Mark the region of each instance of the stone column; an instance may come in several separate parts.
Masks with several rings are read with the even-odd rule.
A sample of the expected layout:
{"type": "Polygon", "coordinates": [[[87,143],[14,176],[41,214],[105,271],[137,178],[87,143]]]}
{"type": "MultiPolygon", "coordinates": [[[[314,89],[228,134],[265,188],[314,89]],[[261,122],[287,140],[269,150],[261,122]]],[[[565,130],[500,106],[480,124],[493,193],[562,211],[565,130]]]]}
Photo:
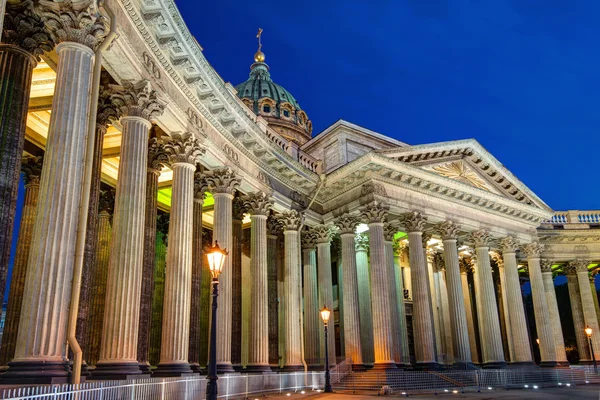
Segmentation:
{"type": "MultiPolygon", "coordinates": [[[[242,322],[243,318],[242,307],[242,257],[243,249],[247,249],[246,253],[249,253],[249,245],[250,239],[245,237],[243,232],[242,221],[244,216],[245,210],[244,202],[241,197],[237,196],[233,199],[232,208],[232,245],[229,251],[229,256],[231,259],[231,296],[232,300],[231,309],[231,360],[234,370],[238,371],[242,369],[242,342],[245,342],[248,337],[242,334],[242,322]]],[[[247,343],[245,343],[244,363],[247,363],[247,343]]]]}
{"type": "Polygon", "coordinates": [[[364,369],[362,357],[358,287],[357,264],[355,246],[355,231],[359,221],[355,216],[344,215],[336,220],[336,224],[340,230],[342,251],[342,282],[340,282],[344,289],[343,303],[344,307],[344,340],[345,356],[351,358],[353,363],[352,368],[355,370],[364,369]]]}
{"type": "Polygon", "coordinates": [[[277,248],[278,244],[278,233],[282,230],[278,220],[271,214],[267,219],[267,254],[268,276],[268,298],[269,342],[269,364],[274,368],[279,368],[279,317],[278,313],[279,301],[277,286],[278,280],[277,260],[278,256],[277,248]]]}
{"type": "MultiPolygon", "coordinates": [[[[217,242],[222,249],[232,250],[232,204],[234,193],[241,181],[230,167],[210,171],[206,177],[208,187],[214,198],[214,216],[213,243],[217,242]]],[[[217,369],[219,373],[233,372],[231,357],[232,309],[232,257],[226,257],[222,272],[219,278],[219,300],[217,312],[217,354],[217,369]]]]}
{"type": "Polygon", "coordinates": [[[181,135],[176,133],[168,143],[164,146],[169,158],[169,164],[173,171],[172,198],[170,214],[169,235],[169,245],[167,249],[167,266],[165,278],[165,286],[160,363],[155,373],[156,376],[180,376],[192,373],[188,359],[189,347],[190,316],[192,276],[194,177],[196,167],[204,150],[193,134],[187,133],[181,135]]]}
{"type": "Polygon", "coordinates": [[[461,277],[461,282],[462,296],[464,303],[465,312],[469,341],[469,345],[471,353],[471,359],[473,363],[479,363],[479,357],[477,345],[477,340],[474,321],[474,317],[472,304],[471,291],[469,285],[468,274],[472,269],[471,265],[466,259],[462,258],[459,262],[461,277]]]}
{"type": "Polygon", "coordinates": [[[600,330],[598,320],[596,313],[591,289],[589,283],[589,275],[588,266],[590,262],[586,260],[577,260],[570,263],[570,266],[576,269],[583,311],[584,320],[586,327],[590,327],[593,333],[591,339],[594,350],[594,354],[596,361],[600,361],[600,350],[595,350],[600,348],[600,330]]]}
{"type": "Polygon", "coordinates": [[[471,237],[475,247],[477,261],[476,263],[477,297],[478,309],[482,311],[478,315],[482,352],[482,362],[484,368],[502,368],[506,366],[505,360],[497,306],[489,254],[489,243],[490,237],[488,232],[484,230],[479,230],[471,233],[471,237]]]}
{"type": "Polygon", "coordinates": [[[506,343],[508,354],[508,358],[507,362],[514,362],[514,353],[511,329],[510,313],[508,311],[508,303],[506,287],[506,276],[504,266],[504,261],[501,255],[494,251],[491,255],[493,260],[497,264],[498,268],[500,282],[499,295],[501,302],[501,315],[502,321],[506,335],[506,343]]]}
{"type": "MultiPolygon", "coordinates": [[[[15,356],[3,378],[8,382],[22,382],[51,383],[67,381],[69,367],[66,358],[67,315],[70,301],[78,218],[82,185],[87,131],[87,119],[90,109],[90,98],[95,47],[103,36],[105,22],[98,12],[88,13],[89,9],[75,10],[68,3],[60,4],[68,11],[61,15],[45,3],[38,5],[46,18],[54,23],[47,25],[56,38],[62,41],[56,48],[58,59],[55,92],[48,133],[44,165],[42,169],[38,206],[28,264],[15,356]],[[76,41],[86,37],[86,45],[76,41]],[[64,190],[56,190],[57,181],[64,190]]],[[[16,96],[17,90],[12,87],[10,97],[16,96]]],[[[20,68],[28,68],[24,63],[20,68]]]]}
{"type": "Polygon", "coordinates": [[[590,282],[590,287],[591,289],[597,316],[600,321],[600,302],[598,297],[598,293],[596,289],[595,281],[595,277],[598,275],[599,271],[598,269],[594,269],[596,270],[590,272],[589,276],[590,282]]]}
{"type": "Polygon", "coordinates": [[[458,227],[451,221],[446,221],[437,226],[438,232],[441,236],[443,241],[448,303],[451,335],[453,340],[454,359],[454,363],[458,365],[468,365],[472,363],[471,349],[465,304],[466,299],[463,296],[463,290],[461,278],[461,272],[459,264],[457,242],[458,227]]]}
{"type": "Polygon", "coordinates": [[[272,199],[263,192],[255,192],[244,197],[244,205],[251,218],[251,250],[250,272],[252,276],[251,305],[249,361],[246,370],[250,372],[267,372],[271,370],[269,364],[269,352],[268,281],[267,236],[267,217],[273,205],[272,199]]]}
{"type": "Polygon", "coordinates": [[[561,366],[568,367],[569,365],[566,355],[565,344],[563,336],[561,321],[557,302],[552,270],[552,261],[543,259],[540,262],[545,292],[548,308],[548,316],[552,328],[555,345],[556,359],[557,365],[561,366]]]}
{"type": "Polygon", "coordinates": [[[403,357],[402,350],[402,340],[400,327],[401,323],[399,315],[398,304],[398,296],[396,284],[396,279],[393,244],[394,236],[398,231],[397,225],[386,222],[384,225],[384,243],[386,263],[387,275],[386,282],[388,286],[388,290],[390,303],[390,308],[389,313],[391,321],[393,350],[393,356],[396,364],[401,365],[403,357]]]}
{"type": "Polygon", "coordinates": [[[388,270],[385,249],[383,225],[387,218],[388,207],[377,201],[373,201],[361,209],[362,218],[369,227],[370,259],[370,269],[373,331],[374,343],[375,369],[397,369],[394,357],[394,347],[392,325],[389,317],[392,301],[390,297],[388,281],[388,270]]]}
{"type": "Polygon", "coordinates": [[[439,322],[443,344],[445,358],[444,359],[445,364],[454,364],[455,362],[453,341],[450,317],[448,293],[446,281],[446,271],[444,259],[442,254],[438,252],[434,256],[434,262],[436,285],[437,302],[439,310],[439,322]]]}
{"type": "Polygon", "coordinates": [[[408,340],[408,335],[406,315],[406,307],[404,302],[403,287],[404,289],[403,275],[401,263],[402,253],[404,246],[398,239],[394,239],[393,243],[395,274],[396,281],[395,281],[397,296],[397,303],[399,323],[399,339],[401,350],[401,360],[397,361],[398,368],[409,368],[411,363],[410,356],[410,352],[408,340]]]}
{"type": "MultiPolygon", "coordinates": [[[[331,261],[331,226],[319,225],[313,228],[317,245],[317,264],[319,299],[319,310],[325,306],[331,311],[333,316],[333,291],[331,261]]],[[[336,355],[334,330],[331,328],[331,334],[328,335],[328,355],[330,366],[336,365],[336,355]]],[[[324,326],[321,318],[319,318],[319,329],[321,341],[321,355],[325,358],[324,349],[324,326]]],[[[334,326],[332,323],[330,327],[334,326]]]]}
{"type": "Polygon", "coordinates": [[[302,232],[301,240],[303,255],[304,283],[304,338],[305,346],[304,353],[305,361],[311,369],[316,369],[320,362],[320,348],[321,334],[319,320],[320,320],[318,295],[316,249],[316,238],[314,233],[310,230],[302,232]]]}
{"type": "Polygon", "coordinates": [[[523,250],[527,256],[529,274],[535,315],[536,327],[539,343],[541,358],[540,366],[547,367],[551,367],[556,366],[557,362],[556,357],[556,343],[553,330],[550,312],[540,265],[540,256],[544,246],[534,242],[523,246],[523,250]]]}
{"type": "Polygon", "coordinates": [[[572,265],[568,265],[565,269],[567,277],[567,281],[573,320],[573,324],[575,333],[577,348],[580,360],[580,364],[591,364],[591,355],[587,336],[584,330],[585,329],[585,325],[582,302],[576,268],[572,265]]]}
{"type": "Polygon", "coordinates": [[[107,283],[107,291],[100,359],[93,374],[93,379],[122,379],[141,373],[137,357],[137,347],[142,283],[146,192],[146,176],[148,156],[148,135],[151,118],[162,113],[164,106],[156,99],[156,95],[144,81],[136,84],[125,81],[122,86],[114,86],[113,104],[122,110],[125,116],[120,119],[123,128],[112,237],[111,250],[107,283]]]}
{"type": "Polygon", "coordinates": [[[516,252],[519,247],[519,243],[512,237],[507,237],[500,240],[500,245],[504,262],[505,284],[506,288],[507,308],[506,314],[510,316],[510,335],[513,345],[513,353],[514,357],[510,360],[512,365],[533,365],[531,349],[520,284],[516,256],[516,252]]]}
{"type": "MultiPolygon", "coordinates": [[[[1,146],[0,157],[0,234],[0,298],[4,300],[4,294],[12,240],[21,162],[23,151],[28,107],[33,70],[37,64],[36,58],[46,50],[50,51],[54,46],[53,41],[45,31],[43,23],[38,15],[26,4],[19,4],[2,10],[0,19],[5,21],[3,38],[0,48],[0,139],[1,146]]],[[[12,345],[10,352],[14,352],[14,345],[12,345]]],[[[63,64],[62,71],[66,70],[63,64]]]]}
{"type": "Polygon", "coordinates": [[[23,205],[18,238],[10,288],[0,351],[0,365],[5,366],[14,358],[15,348],[21,310],[22,300],[27,269],[27,263],[30,251],[36,213],[42,166],[42,157],[26,157],[21,165],[21,169],[24,173],[25,185],[25,199],[23,205]]]}
{"type": "MultiPolygon", "coordinates": [[[[152,302],[152,320],[150,328],[150,355],[149,360],[151,365],[158,365],[160,361],[161,344],[162,334],[162,325],[164,302],[166,259],[168,236],[170,214],[164,213],[160,213],[157,218],[156,246],[155,255],[155,270],[153,271],[154,287],[152,302]]],[[[204,341],[208,344],[208,338],[204,341]]]]}
{"type": "Polygon", "coordinates": [[[362,233],[355,236],[355,245],[357,269],[359,310],[360,316],[360,327],[361,339],[362,357],[364,365],[373,365],[375,360],[374,351],[373,324],[372,315],[371,290],[369,265],[368,256],[368,246],[369,242],[366,234],[362,233]]]}
{"type": "Polygon", "coordinates": [[[427,263],[427,279],[430,290],[429,306],[432,319],[432,324],[434,331],[434,345],[437,363],[444,363],[444,343],[442,339],[442,335],[440,323],[440,311],[437,298],[438,290],[436,290],[434,271],[434,260],[435,250],[427,248],[427,243],[431,238],[431,234],[427,232],[423,232],[422,241],[424,252],[424,256],[427,263]]]}
{"type": "Polygon", "coordinates": [[[299,281],[299,247],[298,232],[301,222],[301,215],[295,210],[282,213],[280,219],[284,232],[285,249],[284,272],[284,305],[285,309],[284,318],[285,347],[284,364],[283,370],[287,371],[298,371],[303,370],[301,346],[301,337],[299,329],[300,308],[299,299],[300,282],[299,281]]]}
{"type": "Polygon", "coordinates": [[[404,220],[408,235],[409,243],[409,258],[412,284],[413,312],[413,333],[416,362],[414,366],[417,369],[429,369],[437,367],[435,348],[434,329],[431,311],[430,301],[431,295],[429,283],[427,278],[428,272],[422,240],[423,231],[426,220],[419,212],[412,212],[405,215],[404,220]]]}
{"type": "Polygon", "coordinates": [[[207,345],[202,342],[201,326],[202,288],[202,280],[204,269],[204,264],[203,229],[202,222],[203,204],[207,187],[204,178],[204,173],[201,167],[197,166],[194,176],[193,226],[192,243],[192,279],[191,294],[190,317],[189,344],[188,360],[193,372],[200,373],[200,366],[205,364],[207,360],[201,360],[200,356],[202,347],[207,345]]]}

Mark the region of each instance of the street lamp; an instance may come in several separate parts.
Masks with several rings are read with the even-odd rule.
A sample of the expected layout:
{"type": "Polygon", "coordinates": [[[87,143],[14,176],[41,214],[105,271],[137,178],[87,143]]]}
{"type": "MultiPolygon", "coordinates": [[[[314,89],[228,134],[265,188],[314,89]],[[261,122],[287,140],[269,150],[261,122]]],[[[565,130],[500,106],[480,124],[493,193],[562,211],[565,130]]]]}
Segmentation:
{"type": "Polygon", "coordinates": [[[585,331],[586,334],[588,338],[588,342],[590,347],[592,362],[593,360],[594,371],[597,375],[598,372],[597,369],[597,365],[595,357],[594,352],[593,346],[591,338],[593,331],[589,326],[586,326],[585,331]]]}
{"type": "Polygon", "coordinates": [[[215,243],[206,253],[212,277],[212,316],[210,338],[209,361],[207,377],[208,381],[206,390],[207,400],[217,400],[218,385],[217,384],[216,351],[216,335],[217,313],[218,283],[219,284],[218,278],[224,266],[225,259],[228,254],[226,250],[220,248],[216,240],[215,243]]]}
{"type": "Polygon", "coordinates": [[[325,382],[324,393],[332,393],[332,389],[330,375],[329,367],[328,350],[328,323],[330,318],[331,312],[325,305],[324,308],[320,312],[324,324],[325,340],[325,382]]]}

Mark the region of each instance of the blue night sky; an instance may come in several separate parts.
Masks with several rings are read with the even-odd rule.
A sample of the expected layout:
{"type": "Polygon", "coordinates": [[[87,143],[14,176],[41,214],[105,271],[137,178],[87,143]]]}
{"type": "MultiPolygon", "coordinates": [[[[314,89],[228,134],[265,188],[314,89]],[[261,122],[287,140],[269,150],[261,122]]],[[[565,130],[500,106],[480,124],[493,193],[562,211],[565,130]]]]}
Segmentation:
{"type": "Polygon", "coordinates": [[[600,208],[595,149],[599,149],[600,97],[598,42],[600,3],[593,1],[449,1],[439,0],[274,2],[227,0],[204,2],[178,0],[177,4],[191,31],[203,47],[205,56],[224,80],[236,84],[246,80],[256,47],[257,27],[263,27],[263,48],[273,79],[291,92],[312,120],[315,134],[341,118],[410,144],[418,144],[469,138],[476,139],[551,207],[556,210],[600,208]]]}

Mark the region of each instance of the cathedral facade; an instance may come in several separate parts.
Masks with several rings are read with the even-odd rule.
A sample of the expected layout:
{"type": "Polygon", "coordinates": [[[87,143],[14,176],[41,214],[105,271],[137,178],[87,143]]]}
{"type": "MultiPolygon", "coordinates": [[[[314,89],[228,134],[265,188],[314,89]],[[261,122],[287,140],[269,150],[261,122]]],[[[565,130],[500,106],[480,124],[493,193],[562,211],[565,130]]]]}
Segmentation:
{"type": "Polygon", "coordinates": [[[202,372],[207,364],[211,278],[203,249],[216,242],[229,252],[220,278],[216,358],[220,372],[296,371],[321,368],[326,356],[331,365],[348,358],[355,369],[503,368],[509,365],[533,366],[538,352],[541,367],[569,367],[553,277],[566,274],[571,314],[580,364],[592,361],[584,328],[591,327],[593,347],[600,349],[599,308],[594,279],[600,256],[600,211],[553,211],[474,139],[411,146],[341,119],[315,136],[308,113],[290,92],[274,82],[262,49],[255,54],[248,80],[235,86],[224,81],[207,61],[172,0],[43,1],[8,1],[4,8],[0,65],[0,186],[0,289],[5,290],[15,218],[21,218],[0,352],[4,383],[59,382],[69,380],[75,368],[90,379],[120,379],[143,375],[170,376],[202,372]],[[334,311],[335,321],[326,355],[319,311],[324,305],[334,311]],[[529,324],[520,286],[529,281],[535,322],[529,324]],[[26,181],[22,214],[15,216],[20,175],[26,181]]]}

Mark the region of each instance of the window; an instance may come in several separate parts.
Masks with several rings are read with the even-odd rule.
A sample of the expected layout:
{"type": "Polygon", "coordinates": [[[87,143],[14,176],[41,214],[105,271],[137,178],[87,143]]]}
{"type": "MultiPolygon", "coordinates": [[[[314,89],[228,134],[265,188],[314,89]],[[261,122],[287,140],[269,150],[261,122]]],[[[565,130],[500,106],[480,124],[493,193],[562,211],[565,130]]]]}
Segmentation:
{"type": "Polygon", "coordinates": [[[268,113],[272,112],[271,111],[270,105],[264,105],[263,108],[263,112],[268,113]]]}
{"type": "Polygon", "coordinates": [[[283,113],[284,116],[289,118],[290,117],[290,113],[289,110],[284,110],[283,113]]]}

